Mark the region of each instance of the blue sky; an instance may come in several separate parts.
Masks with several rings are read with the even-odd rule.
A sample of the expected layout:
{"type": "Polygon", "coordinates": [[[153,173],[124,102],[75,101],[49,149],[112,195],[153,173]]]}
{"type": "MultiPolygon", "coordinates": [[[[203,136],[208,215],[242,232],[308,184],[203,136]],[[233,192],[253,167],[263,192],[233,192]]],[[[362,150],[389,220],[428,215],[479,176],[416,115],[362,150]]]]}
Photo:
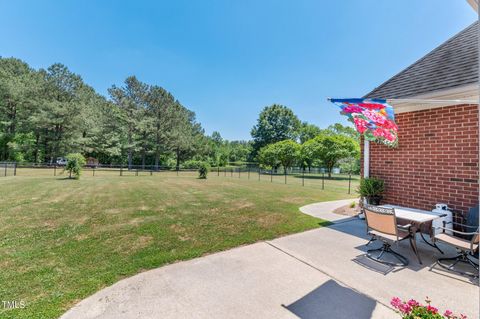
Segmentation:
{"type": "Polygon", "coordinates": [[[171,92],[187,107],[193,110],[208,133],[217,130],[227,139],[250,139],[250,131],[263,107],[275,103],[287,105],[303,120],[325,127],[337,121],[344,122],[333,105],[326,101],[326,97],[359,97],[404,68],[474,21],[477,17],[466,1],[454,0],[339,0],[335,1],[303,0],[235,0],[107,1],[14,1],[0,0],[0,56],[21,58],[37,69],[58,62],[63,63],[104,95],[112,84],[119,85],[128,75],[135,74],[141,81],[162,86],[171,92]]]}

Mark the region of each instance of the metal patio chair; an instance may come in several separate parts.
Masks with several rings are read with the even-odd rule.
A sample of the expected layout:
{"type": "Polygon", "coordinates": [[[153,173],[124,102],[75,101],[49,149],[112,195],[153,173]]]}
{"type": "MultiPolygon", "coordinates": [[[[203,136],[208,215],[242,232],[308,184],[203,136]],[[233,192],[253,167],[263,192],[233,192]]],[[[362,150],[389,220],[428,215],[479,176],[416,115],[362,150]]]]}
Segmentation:
{"type": "Polygon", "coordinates": [[[371,259],[381,263],[396,266],[407,266],[409,262],[407,258],[400,254],[394,251],[391,247],[392,244],[410,238],[411,240],[410,224],[398,226],[394,208],[388,208],[365,204],[362,207],[364,213],[367,226],[367,233],[372,236],[368,243],[366,245],[368,246],[372,241],[381,240],[383,244],[381,248],[367,250],[366,256],[371,259]],[[400,263],[389,262],[381,258],[386,254],[389,254],[396,258],[400,263]],[[373,252],[379,252],[379,254],[374,257],[373,252]]]}
{"type": "Polygon", "coordinates": [[[461,227],[464,229],[476,229],[475,231],[465,232],[456,230],[448,229],[445,227],[447,223],[444,222],[444,227],[436,227],[442,230],[441,233],[434,235],[434,241],[440,241],[456,248],[458,252],[457,256],[441,258],[437,259],[437,264],[450,271],[463,275],[467,275],[475,277],[478,277],[479,271],[478,257],[479,241],[479,226],[471,226],[459,223],[451,222],[454,226],[461,227]],[[459,263],[466,264],[472,267],[475,271],[471,273],[459,270],[454,268],[459,263]],[[453,232],[449,234],[444,231],[453,232]]]}

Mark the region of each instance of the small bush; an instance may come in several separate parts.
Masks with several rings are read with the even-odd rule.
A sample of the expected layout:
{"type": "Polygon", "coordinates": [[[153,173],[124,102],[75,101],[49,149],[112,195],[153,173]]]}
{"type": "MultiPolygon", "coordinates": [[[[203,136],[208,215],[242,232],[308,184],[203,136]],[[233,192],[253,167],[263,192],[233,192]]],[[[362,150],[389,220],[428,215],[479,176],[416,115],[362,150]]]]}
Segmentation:
{"type": "Polygon", "coordinates": [[[207,179],[208,172],[210,171],[210,165],[208,163],[204,162],[201,162],[200,161],[198,170],[199,174],[199,179],[207,179]]]}
{"type": "Polygon", "coordinates": [[[72,172],[75,179],[79,179],[80,177],[83,166],[86,164],[86,160],[84,156],[82,154],[78,153],[71,153],[66,156],[67,163],[65,168],[69,173],[69,178],[72,178],[72,172]]]}
{"type": "Polygon", "coordinates": [[[373,196],[378,196],[382,194],[385,190],[385,188],[384,181],[380,179],[372,177],[368,178],[364,178],[360,180],[360,184],[357,191],[360,195],[364,197],[373,196]]]}
{"type": "Polygon", "coordinates": [[[181,168],[186,169],[199,169],[203,163],[202,161],[194,160],[188,160],[183,163],[182,162],[181,168]]]}
{"type": "Polygon", "coordinates": [[[355,208],[356,206],[356,202],[355,201],[350,204],[350,208],[355,208]]]}
{"type": "Polygon", "coordinates": [[[175,158],[167,158],[163,163],[161,166],[165,167],[169,169],[176,168],[176,165],[177,163],[175,158]]]}

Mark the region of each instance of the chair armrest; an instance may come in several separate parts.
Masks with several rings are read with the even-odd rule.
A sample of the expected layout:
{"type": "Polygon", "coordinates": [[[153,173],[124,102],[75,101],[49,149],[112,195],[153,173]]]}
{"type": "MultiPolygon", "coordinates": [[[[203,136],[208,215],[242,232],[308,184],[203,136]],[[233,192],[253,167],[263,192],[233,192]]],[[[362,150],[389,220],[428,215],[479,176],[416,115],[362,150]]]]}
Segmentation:
{"type": "Polygon", "coordinates": [[[478,229],[479,226],[469,225],[462,224],[458,223],[453,223],[454,225],[458,225],[462,227],[473,229],[476,229],[474,230],[478,229]]]}
{"type": "Polygon", "coordinates": [[[412,224],[407,224],[405,225],[397,225],[397,227],[401,229],[408,230],[412,227],[412,224]]]}
{"type": "Polygon", "coordinates": [[[461,226],[467,228],[477,229],[478,227],[479,226],[468,225],[460,223],[452,222],[454,221],[448,221],[450,222],[443,221],[443,227],[444,227],[448,224],[456,225],[461,226]]]}
{"type": "Polygon", "coordinates": [[[437,229],[441,229],[445,231],[445,230],[450,231],[456,234],[467,235],[476,235],[480,233],[478,232],[464,232],[451,229],[450,229],[443,227],[434,227],[437,229]]]}

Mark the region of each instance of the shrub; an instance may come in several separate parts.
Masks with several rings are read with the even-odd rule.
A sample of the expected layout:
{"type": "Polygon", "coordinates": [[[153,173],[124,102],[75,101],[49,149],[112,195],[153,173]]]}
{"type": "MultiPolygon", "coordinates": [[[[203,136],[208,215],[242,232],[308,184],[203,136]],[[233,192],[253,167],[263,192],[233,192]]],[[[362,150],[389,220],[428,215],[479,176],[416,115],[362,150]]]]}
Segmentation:
{"type": "Polygon", "coordinates": [[[182,163],[181,167],[185,169],[199,169],[203,162],[202,161],[194,160],[188,160],[183,163],[182,163]]]}
{"type": "Polygon", "coordinates": [[[208,163],[204,162],[201,162],[200,161],[198,170],[199,174],[199,179],[207,179],[208,172],[210,171],[210,165],[208,163]]]}
{"type": "Polygon", "coordinates": [[[171,157],[169,157],[162,161],[162,165],[160,166],[166,167],[168,169],[176,168],[176,159],[171,157]]]}
{"type": "Polygon", "coordinates": [[[371,204],[378,205],[380,201],[385,190],[384,181],[380,179],[373,177],[365,178],[361,179],[360,184],[357,191],[361,196],[366,198],[368,203],[371,204]]]}
{"type": "Polygon", "coordinates": [[[72,172],[75,179],[79,179],[80,177],[83,166],[86,164],[86,160],[84,156],[82,154],[78,153],[71,153],[66,156],[67,163],[65,168],[69,173],[69,178],[72,178],[72,172]]]}
{"type": "Polygon", "coordinates": [[[384,181],[380,179],[373,177],[368,177],[370,178],[365,178],[361,179],[360,184],[358,189],[358,193],[362,196],[366,197],[369,196],[374,196],[381,195],[384,191],[384,181]]]}
{"type": "Polygon", "coordinates": [[[465,319],[468,317],[462,314],[458,315],[453,314],[453,312],[447,309],[442,315],[439,313],[437,308],[431,305],[431,301],[427,298],[425,301],[427,305],[423,305],[411,298],[409,301],[402,301],[399,297],[395,297],[391,299],[391,304],[402,317],[404,319],[465,319]]]}

